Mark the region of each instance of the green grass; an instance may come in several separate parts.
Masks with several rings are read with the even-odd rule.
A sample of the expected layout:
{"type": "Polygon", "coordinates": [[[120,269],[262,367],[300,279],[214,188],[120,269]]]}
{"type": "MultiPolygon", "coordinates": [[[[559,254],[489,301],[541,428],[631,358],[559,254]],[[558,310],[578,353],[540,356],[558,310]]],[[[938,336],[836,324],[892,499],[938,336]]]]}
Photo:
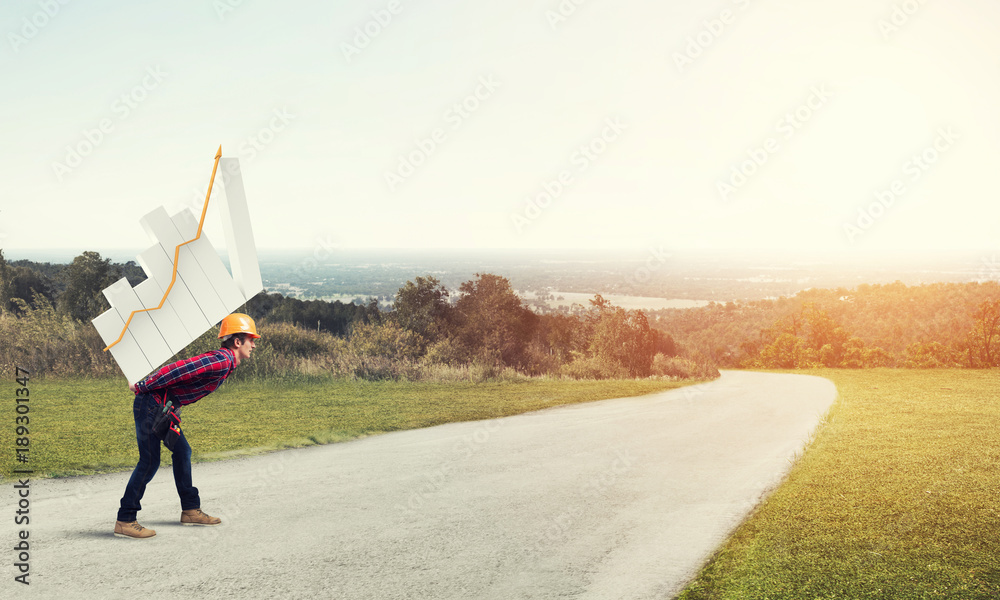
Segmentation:
{"type": "MultiPolygon", "coordinates": [[[[646,394],[680,387],[689,383],[648,380],[585,381],[537,379],[492,383],[376,382],[302,378],[292,381],[259,384],[234,381],[182,411],[183,427],[198,462],[279,449],[342,441],[391,431],[427,427],[449,422],[496,418],[559,405],[646,394]]],[[[48,379],[30,380],[30,462],[27,467],[36,470],[34,477],[78,475],[132,469],[137,459],[132,406],[134,396],[122,379],[48,379]]],[[[0,474],[9,478],[13,469],[27,466],[14,464],[13,440],[7,435],[14,427],[14,402],[9,400],[2,423],[4,444],[0,456],[0,474]]],[[[169,452],[163,451],[163,464],[169,464],[169,452]]],[[[7,395],[13,396],[14,384],[11,380],[7,395]]]]}
{"type": "Polygon", "coordinates": [[[814,599],[955,599],[1000,597],[1000,373],[994,371],[935,370],[937,371],[881,370],[811,372],[835,381],[840,395],[818,435],[781,485],[742,525],[680,596],[683,600],[814,599]]]}

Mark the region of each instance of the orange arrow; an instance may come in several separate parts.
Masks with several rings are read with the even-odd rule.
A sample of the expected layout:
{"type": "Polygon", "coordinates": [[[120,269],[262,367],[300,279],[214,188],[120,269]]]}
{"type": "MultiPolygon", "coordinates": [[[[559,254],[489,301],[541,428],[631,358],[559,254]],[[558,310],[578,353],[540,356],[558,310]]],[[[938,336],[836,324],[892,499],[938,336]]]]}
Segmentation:
{"type": "Polygon", "coordinates": [[[129,316],[118,339],[117,339],[102,350],[107,351],[122,340],[129,326],[133,317],[138,313],[151,311],[161,309],[176,281],[180,248],[185,245],[191,243],[200,239],[204,222],[206,217],[209,200],[213,187],[219,161],[221,157],[221,144],[216,154],[210,181],[197,231],[196,236],[190,240],[177,245],[175,249],[171,282],[165,292],[158,306],[150,308],[133,311],[129,316]]]}

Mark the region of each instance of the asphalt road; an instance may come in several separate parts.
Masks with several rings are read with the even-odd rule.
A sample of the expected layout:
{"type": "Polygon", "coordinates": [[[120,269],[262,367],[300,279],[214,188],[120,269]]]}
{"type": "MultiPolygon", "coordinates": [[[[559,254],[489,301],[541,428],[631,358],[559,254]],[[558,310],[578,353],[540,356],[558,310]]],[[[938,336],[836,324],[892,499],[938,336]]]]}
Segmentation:
{"type": "Polygon", "coordinates": [[[727,371],[717,382],[654,395],[558,408],[493,421],[455,424],[379,436],[351,442],[193,466],[195,483],[201,490],[203,510],[224,520],[218,527],[182,527],[170,468],[162,468],[147,490],[139,522],[158,531],[152,540],[123,540],[112,535],[116,510],[129,473],[30,482],[30,587],[14,582],[16,497],[12,483],[3,491],[3,597],[72,598],[408,598],[515,599],[519,598],[666,599],[676,594],[755,504],[780,481],[837,394],[831,381],[806,376],[727,371]]]}

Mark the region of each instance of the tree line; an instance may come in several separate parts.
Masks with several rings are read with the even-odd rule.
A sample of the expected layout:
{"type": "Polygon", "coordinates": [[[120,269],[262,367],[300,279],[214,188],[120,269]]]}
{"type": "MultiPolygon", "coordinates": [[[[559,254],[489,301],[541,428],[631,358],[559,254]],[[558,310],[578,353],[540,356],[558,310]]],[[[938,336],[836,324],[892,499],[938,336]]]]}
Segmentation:
{"type": "MultiPolygon", "coordinates": [[[[478,366],[496,374],[508,368],[524,375],[553,375],[580,378],[627,378],[656,376],[709,378],[717,375],[717,370],[705,361],[699,363],[679,355],[671,335],[651,327],[645,312],[618,308],[597,294],[583,314],[536,314],[521,300],[505,277],[484,272],[461,284],[456,292],[449,290],[433,277],[418,277],[399,288],[390,311],[381,310],[374,299],[363,305],[291,298],[275,293],[260,293],[242,308],[263,326],[280,323],[347,341],[343,344],[291,333],[285,328],[275,339],[275,348],[303,359],[320,352],[350,354],[361,367],[351,368],[369,377],[394,376],[406,371],[398,365],[478,366]],[[375,361],[384,366],[376,370],[363,366],[375,361]]],[[[73,354],[80,364],[93,365],[92,371],[105,373],[112,368],[89,321],[109,307],[101,291],[123,276],[134,286],[144,278],[141,269],[133,263],[116,264],[94,252],[85,252],[66,265],[20,261],[8,263],[0,250],[0,311],[8,328],[44,321],[44,327],[86,346],[73,354]],[[20,324],[10,321],[23,318],[20,324]]],[[[49,342],[37,341],[35,346],[58,342],[57,334],[49,342]]]]}
{"type": "MultiPolygon", "coordinates": [[[[495,373],[508,368],[526,375],[553,375],[586,378],[668,376],[675,377],[713,377],[717,368],[794,368],[945,367],[988,368],[1000,366],[1000,285],[996,282],[907,286],[900,283],[802,291],[793,296],[758,301],[714,303],[702,308],[653,311],[624,310],[596,294],[586,310],[569,313],[533,311],[515,292],[507,278],[483,272],[451,291],[432,276],[414,278],[398,289],[390,310],[382,310],[374,298],[364,304],[295,299],[275,293],[260,293],[242,309],[263,324],[284,324],[344,342],[304,337],[285,328],[273,348],[308,361],[310,352],[340,353],[353,357],[347,370],[378,377],[407,372],[400,365],[476,365],[495,373]]],[[[85,252],[66,265],[5,260],[0,250],[0,315],[15,319],[29,314],[61,322],[67,337],[90,344],[75,353],[76,361],[102,373],[112,369],[100,352],[89,348],[101,344],[89,321],[108,308],[101,290],[123,276],[136,286],[145,276],[135,263],[116,264],[94,252],[85,252]]]]}
{"type": "Polygon", "coordinates": [[[889,367],[924,368],[946,367],[987,368],[1000,366],[1000,284],[994,281],[962,283],[942,283],[908,286],[898,282],[884,285],[862,284],[855,288],[812,289],[784,298],[744,302],[714,303],[698,309],[656,311],[650,314],[655,326],[666,328],[686,351],[726,368],[807,368],[817,366],[846,368],[889,367]]]}

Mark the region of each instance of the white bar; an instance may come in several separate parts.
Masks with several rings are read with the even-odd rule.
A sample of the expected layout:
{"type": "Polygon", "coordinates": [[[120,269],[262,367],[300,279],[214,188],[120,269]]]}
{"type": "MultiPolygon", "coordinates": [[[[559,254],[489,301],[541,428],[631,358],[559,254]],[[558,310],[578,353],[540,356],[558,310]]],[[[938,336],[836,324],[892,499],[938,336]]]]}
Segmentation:
{"type": "Polygon", "coordinates": [[[145,308],[153,309],[147,312],[169,348],[172,354],[177,354],[193,340],[184,326],[173,307],[173,293],[164,301],[161,308],[155,309],[159,305],[164,293],[155,279],[149,278],[142,282],[134,288],[135,293],[139,300],[145,308]]]}
{"type": "MultiPolygon", "coordinates": [[[[111,347],[109,351],[122,371],[129,383],[134,383],[142,379],[150,373],[153,369],[138,346],[130,331],[126,331],[120,342],[111,347]]],[[[97,316],[92,322],[107,346],[117,340],[124,327],[124,322],[117,310],[113,308],[97,316]]]]}
{"type": "Polygon", "coordinates": [[[155,325],[150,315],[146,312],[132,313],[145,308],[140,301],[127,279],[124,277],[102,291],[113,309],[117,310],[123,322],[127,322],[130,331],[149,364],[155,369],[174,354],[155,325]],[[127,321],[131,315],[131,322],[127,321]]]}
{"type": "MultiPolygon", "coordinates": [[[[210,324],[218,323],[229,313],[191,251],[186,245],[180,248],[177,269],[178,277],[183,279],[198,305],[210,324]]],[[[146,231],[159,242],[172,261],[175,248],[188,240],[181,237],[162,206],[141,218],[140,222],[146,231]]]]}
{"type": "Polygon", "coordinates": [[[243,181],[238,158],[220,158],[220,165],[224,181],[225,193],[221,198],[220,206],[227,248],[235,281],[244,297],[249,300],[263,289],[256,248],[248,209],[243,181]]]}
{"type": "MultiPolygon", "coordinates": [[[[232,277],[213,247],[206,233],[203,231],[200,238],[186,247],[190,249],[230,313],[240,307],[246,300],[238,288],[232,277]]],[[[197,234],[198,222],[189,210],[185,209],[170,218],[183,239],[193,239],[197,234]]]]}
{"type": "MultiPolygon", "coordinates": [[[[187,341],[185,345],[195,339],[212,326],[201,310],[182,278],[178,277],[170,291],[168,298],[185,330],[187,341]]],[[[172,261],[167,256],[162,246],[156,245],[138,255],[138,261],[153,281],[165,292],[170,285],[172,274],[172,261]]]]}

